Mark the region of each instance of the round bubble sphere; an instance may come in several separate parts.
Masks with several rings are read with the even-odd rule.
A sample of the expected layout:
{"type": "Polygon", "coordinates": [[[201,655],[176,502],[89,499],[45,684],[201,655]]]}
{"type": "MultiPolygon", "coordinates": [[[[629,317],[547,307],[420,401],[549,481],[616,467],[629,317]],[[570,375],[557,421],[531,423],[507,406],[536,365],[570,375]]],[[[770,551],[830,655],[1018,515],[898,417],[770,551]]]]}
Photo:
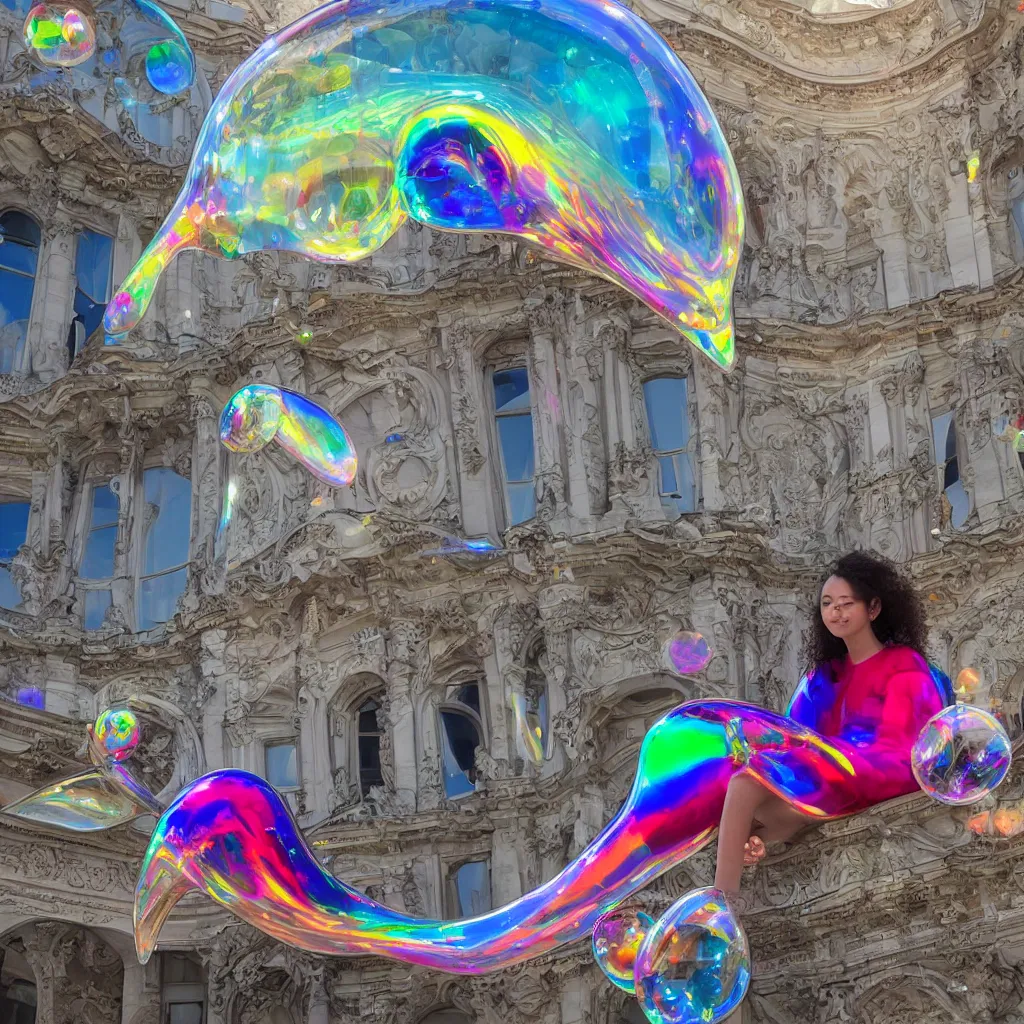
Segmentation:
{"type": "Polygon", "coordinates": [[[23,37],[27,48],[45,65],[61,67],[72,67],[88,60],[95,52],[96,38],[94,29],[89,17],[76,9],[56,4],[37,4],[31,8],[24,24],[23,37]]]}
{"type": "Polygon", "coordinates": [[[958,704],[947,707],[929,720],[912,748],[911,761],[914,774],[922,790],[940,802],[955,805],[971,804],[983,798],[1003,781],[1011,764],[1011,745],[1005,729],[993,715],[979,708],[958,704]]]}
{"type": "Polygon", "coordinates": [[[225,447],[236,453],[251,453],[262,449],[275,437],[282,422],[283,410],[279,389],[262,385],[248,385],[235,393],[222,411],[220,423],[220,438],[225,447]]]}
{"type": "Polygon", "coordinates": [[[609,980],[618,987],[630,993],[634,993],[634,967],[638,949],[655,920],[636,907],[617,907],[598,918],[593,930],[592,948],[595,961],[609,980]]]}
{"type": "Polygon", "coordinates": [[[670,671],[680,675],[695,674],[705,669],[713,657],[713,652],[704,637],[698,633],[683,631],[676,634],[664,644],[662,653],[664,666],[670,671]]]}
{"type": "Polygon", "coordinates": [[[125,709],[109,709],[100,714],[93,726],[93,736],[96,742],[108,756],[118,761],[126,760],[138,745],[140,738],[140,729],[138,719],[132,711],[125,709]]]}
{"type": "Polygon", "coordinates": [[[653,1024],[716,1024],[728,1017],[744,998],[750,981],[750,959],[746,936],[738,920],[727,905],[724,893],[714,887],[690,891],[669,908],[650,929],[637,954],[634,975],[635,991],[642,1010],[653,1024]]]}

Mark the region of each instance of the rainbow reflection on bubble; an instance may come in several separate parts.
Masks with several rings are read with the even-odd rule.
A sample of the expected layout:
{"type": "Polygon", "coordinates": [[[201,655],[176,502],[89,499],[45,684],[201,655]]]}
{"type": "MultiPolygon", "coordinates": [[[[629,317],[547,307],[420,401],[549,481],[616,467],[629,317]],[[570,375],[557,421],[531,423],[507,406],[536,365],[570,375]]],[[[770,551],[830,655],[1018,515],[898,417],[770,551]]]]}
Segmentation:
{"type": "Polygon", "coordinates": [[[56,4],[37,4],[30,11],[24,24],[23,37],[26,48],[44,64],[51,66],[72,67],[87,61],[95,52],[96,36],[94,28],[89,18],[77,9],[56,4]]]}
{"type": "Polygon", "coordinates": [[[713,652],[706,640],[700,633],[681,631],[667,641],[663,646],[662,659],[664,666],[671,672],[681,675],[695,674],[704,670],[713,658],[713,652]]]}
{"type": "Polygon", "coordinates": [[[713,887],[688,892],[669,908],[648,932],[637,954],[634,972],[634,987],[641,1007],[651,1024],[714,1024],[725,1019],[742,1001],[750,982],[750,957],[746,935],[727,903],[724,893],[713,887]]]}
{"type": "Polygon", "coordinates": [[[973,803],[985,797],[1003,781],[1010,767],[1012,755],[1010,742],[1005,730],[995,717],[984,710],[963,704],[956,704],[942,710],[927,723],[913,747],[911,761],[913,770],[922,790],[942,803],[960,805],[973,803]]]}
{"type": "Polygon", "coordinates": [[[489,558],[498,557],[506,553],[506,549],[486,538],[463,538],[446,535],[439,546],[423,550],[417,553],[419,557],[445,557],[462,555],[477,558],[489,558]]]}
{"type": "MultiPolygon", "coordinates": [[[[345,428],[328,412],[304,396],[285,389],[269,385],[247,385],[234,394],[222,411],[220,423],[220,440],[225,447],[236,453],[256,452],[274,440],[321,481],[336,487],[349,486],[355,478],[357,461],[354,445],[345,428]]],[[[233,497],[225,502],[225,515],[229,516],[233,497]]]]}
{"type": "Polygon", "coordinates": [[[592,950],[595,961],[608,979],[619,988],[630,993],[634,993],[634,968],[638,951],[649,930],[654,924],[654,919],[636,907],[617,907],[598,918],[594,926],[592,937],[592,950]]]}
{"type": "Polygon", "coordinates": [[[92,735],[97,745],[110,757],[117,761],[123,761],[132,755],[140,740],[140,727],[137,717],[132,711],[125,709],[107,709],[99,715],[92,727],[92,735]]]}
{"type": "Polygon", "coordinates": [[[546,688],[542,688],[538,694],[528,695],[523,692],[513,692],[509,698],[515,724],[515,736],[518,753],[527,761],[538,765],[550,757],[548,719],[548,704],[546,688]]]}
{"type": "Polygon", "coordinates": [[[949,681],[910,651],[900,683],[903,700],[898,714],[887,714],[883,736],[879,702],[857,709],[857,740],[821,735],[809,725],[833,713],[838,689],[826,668],[804,676],[786,716],[738,701],[708,700],[685,703],[654,724],[644,738],[632,787],[621,809],[595,840],[554,878],[509,904],[477,917],[450,921],[417,919],[383,906],[326,872],[304,839],[285,801],[263,778],[235,769],[215,771],[187,785],[158,821],[145,856],[135,893],[135,934],[139,959],[148,960],[167,915],[184,894],[197,888],[244,921],[280,942],[323,955],[375,954],[454,973],[476,974],[508,967],[589,935],[600,916],[707,844],[715,835],[731,778],[743,771],[809,818],[820,820],[852,814],[882,801],[918,790],[909,765],[911,745],[949,693],[949,681]]]}
{"type": "Polygon", "coordinates": [[[557,260],[604,276],[647,304],[722,368],[734,362],[732,291],[743,238],[743,198],[736,167],[710,105],[672,48],[643,19],[614,0],[403,0],[382,6],[374,0],[335,0],[271,36],[230,75],[207,115],[184,186],[166,220],[106,309],[106,333],[121,336],[141,320],[161,274],[178,251],[195,248],[229,259],[264,250],[288,250],[328,262],[355,262],[380,249],[408,217],[440,230],[510,233],[526,240],[557,260]]]}

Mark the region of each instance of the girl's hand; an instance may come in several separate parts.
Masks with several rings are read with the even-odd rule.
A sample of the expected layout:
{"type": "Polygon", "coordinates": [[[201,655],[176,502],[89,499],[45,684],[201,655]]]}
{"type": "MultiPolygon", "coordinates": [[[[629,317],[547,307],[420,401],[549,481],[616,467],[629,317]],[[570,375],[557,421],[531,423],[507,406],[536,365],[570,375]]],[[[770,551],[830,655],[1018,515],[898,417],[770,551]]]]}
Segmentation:
{"type": "Polygon", "coordinates": [[[766,849],[763,840],[757,835],[751,837],[744,846],[744,864],[748,866],[753,866],[759,863],[766,855],[766,849]]]}

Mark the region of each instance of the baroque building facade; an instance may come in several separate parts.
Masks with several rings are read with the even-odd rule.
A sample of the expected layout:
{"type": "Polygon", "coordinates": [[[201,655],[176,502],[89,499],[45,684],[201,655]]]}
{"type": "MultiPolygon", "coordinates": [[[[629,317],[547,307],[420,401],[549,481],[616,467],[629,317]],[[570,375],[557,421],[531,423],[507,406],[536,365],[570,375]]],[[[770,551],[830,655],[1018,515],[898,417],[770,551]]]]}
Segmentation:
{"type": "MultiPolygon", "coordinates": [[[[148,702],[138,772],[164,798],[206,770],[233,765],[265,775],[284,792],[327,869],[395,909],[435,917],[464,917],[505,903],[550,877],[593,838],[627,793],[643,731],[681,699],[728,695],[782,709],[801,671],[800,648],[821,568],[842,549],[871,547],[906,565],[928,598],[934,660],[949,672],[973,665],[1016,735],[1024,687],[1024,460],[999,435],[1004,418],[1024,410],[1024,20],[1009,0],[897,0],[885,9],[837,0],[636,0],[634,7],[671,41],[711,99],[741,172],[749,219],[738,287],[739,365],[724,376],[614,286],[545,261],[508,237],[445,235],[411,223],[369,260],[340,268],[269,253],[228,264],[191,251],[172,264],[142,325],[122,345],[105,344],[97,313],[168,210],[212,94],[265,34],[304,12],[288,0],[174,0],[170,7],[200,58],[193,92],[139,121],[109,92],[81,93],[58,74],[40,78],[22,50],[17,0],[0,9],[0,605],[0,799],[6,802],[85,763],[84,725],[105,707],[135,696],[148,702]],[[334,492],[275,450],[230,457],[218,443],[217,414],[233,390],[255,380],[280,384],[316,398],[348,426],[361,458],[354,487],[334,492]],[[716,654],[703,676],[681,679],[663,671],[660,644],[679,628],[703,632],[716,654]],[[488,560],[423,554],[444,534],[499,537],[508,553],[488,560]],[[547,757],[527,758],[510,705],[516,694],[528,705],[547,757]]],[[[80,839],[0,823],[0,1021],[106,1024],[630,1024],[640,1011],[601,978],[584,943],[497,974],[457,978],[376,958],[322,959],[274,944],[196,895],[179,904],[149,965],[138,965],[131,935],[132,895],[147,823],[80,839]]],[[[741,1017],[749,1024],[1024,1021],[1024,839],[990,840],[967,829],[967,814],[917,797],[901,799],[775,848],[749,879],[754,980],[741,1017]]],[[[654,910],[712,877],[710,851],[688,861],[641,896],[654,910]]],[[[1024,798],[1024,773],[1015,772],[999,799],[1024,798]]]]}

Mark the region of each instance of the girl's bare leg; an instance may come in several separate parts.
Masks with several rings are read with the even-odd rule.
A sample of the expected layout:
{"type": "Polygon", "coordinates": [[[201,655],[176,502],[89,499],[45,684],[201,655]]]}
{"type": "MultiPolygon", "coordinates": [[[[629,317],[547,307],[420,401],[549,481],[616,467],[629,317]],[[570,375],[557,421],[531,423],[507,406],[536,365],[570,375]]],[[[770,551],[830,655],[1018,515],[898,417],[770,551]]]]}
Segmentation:
{"type": "Polygon", "coordinates": [[[731,779],[724,805],[719,829],[715,887],[735,896],[739,891],[747,843],[753,834],[765,841],[788,839],[809,822],[808,818],[768,791],[753,776],[742,774],[731,779]]]}

